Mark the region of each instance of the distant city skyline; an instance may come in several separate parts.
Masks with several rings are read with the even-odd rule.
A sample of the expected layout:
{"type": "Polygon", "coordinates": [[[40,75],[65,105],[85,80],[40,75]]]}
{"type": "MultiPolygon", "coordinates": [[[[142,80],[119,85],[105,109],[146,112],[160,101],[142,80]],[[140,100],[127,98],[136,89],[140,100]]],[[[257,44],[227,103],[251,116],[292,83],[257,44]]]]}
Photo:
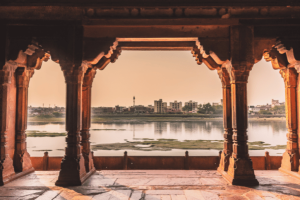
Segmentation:
{"type": "MultiPolygon", "coordinates": [[[[203,64],[198,66],[189,51],[123,51],[116,63],[111,63],[103,70],[98,70],[95,78],[93,82],[92,93],[92,107],[114,107],[115,105],[126,106],[131,106],[133,103],[133,96],[135,96],[135,105],[153,105],[154,100],[162,99],[166,102],[180,101],[185,102],[192,100],[200,103],[210,102],[219,102],[222,96],[221,82],[216,71],[211,71],[203,64]]],[[[36,106],[49,105],[65,106],[65,95],[66,89],[63,74],[59,66],[50,60],[46,63],[44,63],[41,70],[37,70],[30,81],[28,101],[29,105],[36,106]]],[[[285,100],[284,83],[280,75],[278,70],[273,70],[270,63],[265,62],[263,59],[255,65],[250,73],[248,84],[248,105],[258,105],[271,103],[271,99],[276,99],[282,102],[285,100]],[[265,82],[265,77],[268,77],[268,82],[265,82]]]]}

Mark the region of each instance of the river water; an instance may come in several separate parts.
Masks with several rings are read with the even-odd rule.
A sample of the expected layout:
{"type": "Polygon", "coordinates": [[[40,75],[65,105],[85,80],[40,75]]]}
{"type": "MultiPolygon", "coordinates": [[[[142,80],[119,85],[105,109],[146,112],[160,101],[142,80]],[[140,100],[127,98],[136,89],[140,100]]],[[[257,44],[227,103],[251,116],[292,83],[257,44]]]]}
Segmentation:
{"type": "MultiPolygon", "coordinates": [[[[180,141],[187,140],[223,140],[223,125],[222,121],[210,120],[212,121],[197,121],[175,122],[138,122],[98,123],[91,123],[91,144],[125,143],[127,141],[137,141],[143,138],[157,139],[161,138],[176,139],[180,141]]],[[[286,135],[287,132],[284,120],[262,120],[258,121],[250,121],[248,125],[248,142],[262,141],[272,145],[285,145],[287,140],[286,135]]],[[[60,136],[58,137],[27,137],[27,148],[31,156],[43,156],[44,151],[48,151],[50,156],[64,156],[64,149],[66,145],[65,141],[65,137],[60,136]]],[[[50,132],[65,132],[65,125],[61,123],[29,122],[27,130],[43,131],[50,132]]],[[[172,156],[183,156],[186,150],[182,149],[174,149],[171,151],[142,151],[128,150],[128,155],[139,155],[172,156]]],[[[210,150],[189,150],[189,156],[217,156],[219,151],[214,149],[210,150]]],[[[94,156],[121,156],[124,154],[124,150],[99,150],[94,152],[94,156]]],[[[270,155],[282,155],[284,150],[267,150],[250,150],[249,152],[251,156],[263,156],[265,151],[269,151],[270,155]]]]}

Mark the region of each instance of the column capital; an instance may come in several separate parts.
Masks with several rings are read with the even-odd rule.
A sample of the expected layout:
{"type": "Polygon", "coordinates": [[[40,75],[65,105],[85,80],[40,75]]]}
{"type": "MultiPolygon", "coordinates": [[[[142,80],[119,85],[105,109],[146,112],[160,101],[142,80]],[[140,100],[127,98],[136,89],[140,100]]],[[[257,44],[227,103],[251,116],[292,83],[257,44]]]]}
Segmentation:
{"type": "Polygon", "coordinates": [[[17,86],[20,87],[24,87],[28,88],[29,87],[29,83],[30,79],[33,75],[34,73],[34,69],[33,69],[20,68],[16,70],[17,78],[17,86]]]}
{"type": "Polygon", "coordinates": [[[15,62],[13,61],[10,61],[6,62],[3,68],[3,69],[0,70],[0,84],[9,84],[11,83],[11,79],[14,73],[18,66],[19,65],[15,62]]]}
{"type": "Polygon", "coordinates": [[[227,68],[221,68],[217,71],[222,84],[223,89],[225,87],[231,87],[230,82],[230,78],[228,73],[226,69],[227,68]]]}
{"type": "Polygon", "coordinates": [[[281,75],[284,80],[286,87],[292,87],[296,88],[297,86],[297,73],[295,69],[291,68],[286,68],[288,69],[281,69],[280,72],[281,75]]]}
{"type": "Polygon", "coordinates": [[[233,83],[247,83],[250,71],[252,70],[253,64],[251,63],[246,62],[242,62],[238,64],[234,64],[234,65],[229,61],[222,66],[225,67],[228,73],[230,78],[230,82],[233,83]]]}
{"type": "Polygon", "coordinates": [[[83,88],[88,87],[92,87],[92,83],[96,74],[96,68],[88,68],[85,73],[84,75],[83,82],[83,86],[82,86],[83,88]]]}
{"type": "Polygon", "coordinates": [[[60,63],[63,73],[64,73],[65,81],[68,84],[78,84],[78,83],[82,84],[83,82],[84,75],[88,68],[88,67],[89,66],[84,63],[77,67],[75,65],[71,63],[60,63]]]}

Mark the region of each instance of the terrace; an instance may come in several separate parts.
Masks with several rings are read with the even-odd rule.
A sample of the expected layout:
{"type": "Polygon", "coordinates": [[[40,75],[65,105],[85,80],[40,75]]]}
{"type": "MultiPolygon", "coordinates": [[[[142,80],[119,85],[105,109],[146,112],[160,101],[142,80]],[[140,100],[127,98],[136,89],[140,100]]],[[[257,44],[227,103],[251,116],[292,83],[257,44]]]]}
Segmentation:
{"type": "Polygon", "coordinates": [[[59,171],[36,171],[25,176],[17,180],[11,182],[0,188],[0,199],[35,199],[39,200],[44,199],[51,199],[55,200],[68,199],[93,200],[184,200],[202,200],[211,199],[215,200],[222,199],[231,200],[229,199],[240,200],[253,199],[257,200],[264,199],[285,199],[287,200],[300,199],[300,180],[278,171],[270,170],[256,170],[255,175],[260,184],[259,186],[250,187],[234,186],[228,184],[216,170],[130,170],[126,171],[122,170],[105,170],[103,171],[96,171],[82,186],[64,187],[55,186],[59,171]]]}

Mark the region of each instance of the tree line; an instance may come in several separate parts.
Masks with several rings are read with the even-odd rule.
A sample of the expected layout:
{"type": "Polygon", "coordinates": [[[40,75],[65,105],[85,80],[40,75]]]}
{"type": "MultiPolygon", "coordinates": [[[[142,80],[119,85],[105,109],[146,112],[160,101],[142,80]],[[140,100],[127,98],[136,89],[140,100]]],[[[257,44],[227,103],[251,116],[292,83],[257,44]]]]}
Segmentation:
{"type": "MultiPolygon", "coordinates": [[[[222,114],[223,112],[223,106],[221,105],[212,105],[209,103],[205,104],[199,104],[197,108],[197,113],[206,114],[222,114]]],[[[192,111],[192,106],[185,105],[182,109],[184,111],[192,111]]]]}

